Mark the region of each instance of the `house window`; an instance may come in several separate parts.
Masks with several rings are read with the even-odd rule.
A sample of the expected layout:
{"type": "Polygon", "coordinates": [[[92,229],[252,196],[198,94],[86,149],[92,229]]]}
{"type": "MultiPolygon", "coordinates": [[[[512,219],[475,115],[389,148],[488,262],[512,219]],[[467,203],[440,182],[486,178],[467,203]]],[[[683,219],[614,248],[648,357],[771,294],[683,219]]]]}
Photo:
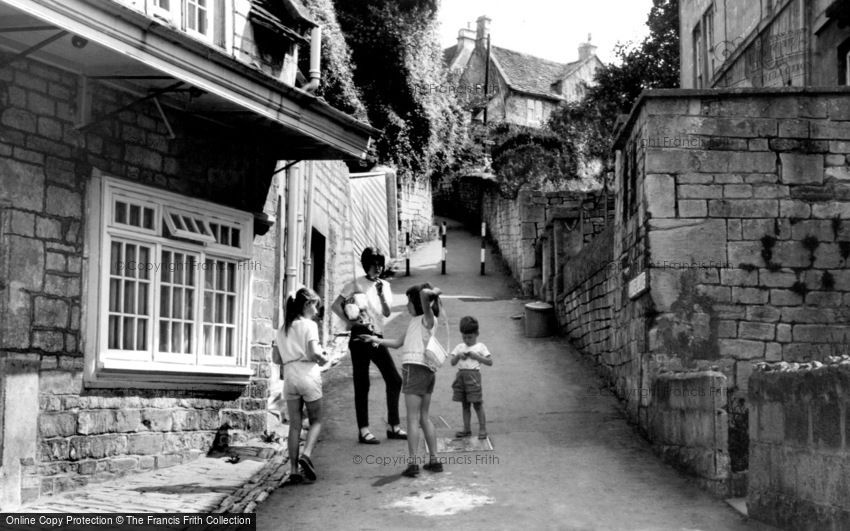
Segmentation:
{"type": "Polygon", "coordinates": [[[213,28],[223,21],[225,16],[222,0],[148,0],[148,14],[165,20],[189,34],[207,41],[213,41],[213,28]]]}
{"type": "Polygon", "coordinates": [[[694,29],[692,34],[693,50],[694,83],[694,88],[703,88],[703,44],[701,31],[698,24],[694,29]]]}
{"type": "Polygon", "coordinates": [[[704,73],[704,82],[709,83],[715,71],[714,54],[714,33],[713,29],[714,15],[713,4],[706,11],[702,18],[704,43],[705,50],[703,51],[704,57],[703,64],[706,71],[704,73]]]}
{"type": "MultiPolygon", "coordinates": [[[[89,291],[86,353],[97,358],[94,366],[107,372],[143,373],[147,380],[157,380],[157,374],[169,374],[168,381],[180,380],[180,375],[220,375],[247,378],[250,374],[247,352],[250,272],[247,264],[252,252],[252,241],[248,236],[252,221],[250,214],[206,202],[111,178],[96,178],[89,199],[94,211],[87,223],[92,242],[89,254],[89,285],[97,288],[89,291]]],[[[94,381],[108,375],[92,374],[94,381]]]]}

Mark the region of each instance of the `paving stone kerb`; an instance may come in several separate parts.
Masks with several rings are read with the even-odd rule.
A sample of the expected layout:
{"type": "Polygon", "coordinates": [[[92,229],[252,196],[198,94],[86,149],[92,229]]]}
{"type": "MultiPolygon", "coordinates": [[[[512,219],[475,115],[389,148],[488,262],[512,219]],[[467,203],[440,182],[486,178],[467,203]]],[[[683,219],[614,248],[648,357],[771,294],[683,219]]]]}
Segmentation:
{"type": "Polygon", "coordinates": [[[747,503],[750,516],[785,529],[815,530],[828,529],[847,529],[850,525],[850,486],[847,469],[850,453],[846,431],[850,426],[845,420],[850,400],[850,356],[823,364],[817,362],[800,364],[794,363],[760,364],[749,380],[750,444],[750,461],[747,503]]]}

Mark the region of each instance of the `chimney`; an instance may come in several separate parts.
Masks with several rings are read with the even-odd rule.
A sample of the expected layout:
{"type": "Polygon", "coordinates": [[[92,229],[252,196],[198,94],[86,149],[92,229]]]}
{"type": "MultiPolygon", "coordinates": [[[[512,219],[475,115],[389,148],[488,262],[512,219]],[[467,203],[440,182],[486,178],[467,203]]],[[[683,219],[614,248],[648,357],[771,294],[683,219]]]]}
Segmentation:
{"type": "Polygon", "coordinates": [[[597,49],[597,46],[591,44],[591,34],[588,34],[587,42],[583,43],[579,46],[579,60],[582,61],[594,55],[597,49]]]}
{"type": "Polygon", "coordinates": [[[474,48],[476,40],[476,31],[469,29],[466,28],[459,30],[457,43],[457,47],[458,51],[465,50],[474,48]]]}
{"type": "Polygon", "coordinates": [[[487,39],[490,34],[490,27],[491,19],[485,15],[481,15],[477,20],[477,30],[476,39],[482,46],[486,46],[487,39]]]}

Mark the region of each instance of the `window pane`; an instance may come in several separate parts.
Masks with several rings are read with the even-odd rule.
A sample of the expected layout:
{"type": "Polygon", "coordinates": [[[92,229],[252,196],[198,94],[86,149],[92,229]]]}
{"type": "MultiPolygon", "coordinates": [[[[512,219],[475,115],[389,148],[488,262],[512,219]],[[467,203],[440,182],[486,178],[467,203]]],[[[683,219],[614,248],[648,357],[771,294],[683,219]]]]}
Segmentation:
{"type": "Polygon", "coordinates": [[[120,301],[121,299],[121,280],[115,279],[111,279],[110,282],[109,305],[109,312],[116,312],[120,311],[121,305],[120,301]]]}
{"type": "Polygon", "coordinates": [[[226,331],[225,354],[224,355],[229,357],[233,355],[234,348],[233,339],[233,328],[227,328],[226,331]]]}
{"type": "Polygon", "coordinates": [[[229,324],[235,324],[234,321],[235,296],[227,296],[227,309],[226,313],[227,317],[226,322],[229,324]]]}
{"type": "Polygon", "coordinates": [[[186,256],[181,253],[174,253],[174,261],[172,267],[172,283],[178,285],[183,284],[183,279],[184,269],[183,264],[186,256]]]}
{"type": "Polygon", "coordinates": [[[219,243],[223,245],[229,245],[230,240],[229,233],[229,228],[225,226],[221,226],[220,231],[220,239],[219,243]]]}
{"type": "Polygon", "coordinates": [[[214,323],[223,323],[223,316],[224,294],[216,294],[215,299],[215,318],[214,323]]]}
{"type": "Polygon", "coordinates": [[[204,322],[212,322],[212,318],[214,306],[213,299],[213,294],[207,291],[204,295],[204,322]]]}
{"type": "Polygon", "coordinates": [[[226,290],[231,293],[235,292],[236,264],[232,263],[228,263],[227,266],[228,275],[227,276],[227,285],[226,290]]]}
{"type": "Polygon", "coordinates": [[[146,229],[153,230],[154,209],[149,208],[144,208],[144,214],[143,227],[146,229]]]}
{"type": "Polygon", "coordinates": [[[130,209],[129,224],[134,226],[141,227],[141,207],[137,205],[130,205],[130,209]]]}
{"type": "Polygon", "coordinates": [[[224,348],[222,340],[222,327],[215,327],[215,337],[216,349],[214,355],[218,356],[222,355],[223,348],[224,348]]]}
{"type": "Polygon", "coordinates": [[[231,246],[238,248],[241,247],[240,242],[240,233],[239,229],[231,229],[231,246]]]}
{"type": "Polygon", "coordinates": [[[187,289],[185,290],[184,313],[183,318],[187,320],[194,320],[193,309],[193,304],[194,290],[187,289]]]}
{"type": "Polygon", "coordinates": [[[135,343],[134,339],[135,325],[133,317],[125,317],[123,320],[123,344],[122,349],[127,350],[132,350],[135,343]]]}
{"type": "Polygon", "coordinates": [[[205,289],[213,289],[214,284],[215,274],[214,262],[210,259],[206,259],[204,264],[205,280],[205,289]]]}
{"type": "Polygon", "coordinates": [[[149,279],[149,271],[151,266],[150,255],[150,249],[146,247],[140,246],[138,250],[139,254],[138,259],[139,266],[137,269],[137,274],[138,278],[145,279],[149,279]]]}
{"type": "Polygon", "coordinates": [[[196,264],[196,260],[194,256],[189,256],[187,259],[187,263],[186,267],[187,271],[186,276],[186,284],[189,286],[195,286],[195,277],[197,269],[196,264]]]}
{"type": "Polygon", "coordinates": [[[135,282],[128,280],[124,282],[124,297],[123,312],[126,314],[135,314],[135,282]]]}
{"type": "Polygon", "coordinates": [[[139,283],[137,287],[138,291],[138,304],[137,313],[140,315],[147,315],[148,311],[148,289],[149,285],[146,283],[139,283]]]}
{"type": "Polygon", "coordinates": [[[169,337],[170,339],[170,323],[166,321],[160,321],[160,334],[159,351],[164,352],[170,352],[169,344],[170,345],[169,337]]]}
{"type": "Polygon", "coordinates": [[[162,251],[162,259],[161,266],[162,264],[161,273],[161,278],[162,282],[171,282],[171,278],[170,265],[172,261],[171,257],[171,253],[168,251],[162,251]]]}
{"type": "Polygon", "coordinates": [[[176,228],[181,230],[185,230],[185,226],[183,224],[181,217],[176,214],[171,214],[171,218],[176,228]]]}
{"type": "Polygon", "coordinates": [[[172,341],[171,346],[171,352],[178,353],[182,353],[182,344],[181,346],[182,338],[182,326],[176,323],[172,327],[172,332],[171,337],[172,341]]]}
{"type": "Polygon", "coordinates": [[[117,223],[126,224],[127,216],[127,204],[123,202],[115,202],[115,222],[117,223]]]}
{"type": "Polygon", "coordinates": [[[136,349],[137,350],[147,350],[147,319],[138,319],[137,322],[136,349]]]}
{"type": "Polygon", "coordinates": [[[204,350],[206,356],[212,356],[214,351],[213,338],[212,331],[212,327],[207,324],[204,328],[204,344],[205,342],[204,350]]]}
{"type": "Polygon", "coordinates": [[[161,317],[169,317],[171,308],[170,303],[170,294],[171,288],[167,286],[162,286],[161,289],[160,313],[161,317]]]}
{"type": "Polygon", "coordinates": [[[197,228],[192,218],[186,216],[182,216],[182,219],[186,228],[191,232],[198,232],[197,228]]]}
{"type": "Polygon", "coordinates": [[[215,223],[210,223],[210,228],[214,237],[217,242],[219,241],[219,225],[215,223]]]}
{"type": "Polygon", "coordinates": [[[127,244],[125,245],[126,261],[123,268],[125,277],[135,278],[136,274],[136,269],[138,265],[136,258],[136,251],[137,247],[135,245],[127,244]]]}
{"type": "Polygon", "coordinates": [[[115,316],[110,316],[108,320],[108,348],[113,349],[119,348],[118,340],[119,334],[119,317],[115,316]]]}
{"type": "Polygon", "coordinates": [[[192,332],[193,326],[188,323],[184,325],[184,336],[183,334],[184,342],[184,353],[192,353],[192,332]]]}
{"type": "Polygon", "coordinates": [[[122,244],[119,242],[112,242],[111,246],[110,265],[110,274],[115,275],[120,275],[120,268],[122,264],[122,244]]]}
{"type": "Polygon", "coordinates": [[[225,290],[225,281],[226,273],[225,264],[221,262],[215,262],[216,276],[216,284],[215,286],[216,290],[225,290]]]}
{"type": "Polygon", "coordinates": [[[180,288],[174,288],[173,293],[172,304],[172,317],[177,318],[181,318],[183,311],[182,312],[183,304],[183,290],[180,288]]]}

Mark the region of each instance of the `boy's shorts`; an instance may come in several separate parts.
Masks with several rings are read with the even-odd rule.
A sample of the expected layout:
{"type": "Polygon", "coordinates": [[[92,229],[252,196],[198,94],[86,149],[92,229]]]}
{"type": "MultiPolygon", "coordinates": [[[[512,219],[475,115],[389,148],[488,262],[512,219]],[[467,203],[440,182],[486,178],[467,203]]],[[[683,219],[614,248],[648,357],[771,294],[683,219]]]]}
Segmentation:
{"type": "Polygon", "coordinates": [[[427,394],[432,394],[435,386],[435,373],[427,367],[423,365],[409,363],[402,365],[402,393],[423,396],[427,394]]]}
{"type": "Polygon", "coordinates": [[[482,382],[480,370],[470,369],[459,369],[452,385],[453,393],[453,401],[474,403],[483,401],[482,382]]]}
{"type": "Polygon", "coordinates": [[[284,378],[283,397],[287,400],[293,400],[301,398],[306,402],[313,402],[323,397],[321,373],[319,366],[314,362],[302,362],[298,361],[289,363],[284,366],[284,378]]]}

